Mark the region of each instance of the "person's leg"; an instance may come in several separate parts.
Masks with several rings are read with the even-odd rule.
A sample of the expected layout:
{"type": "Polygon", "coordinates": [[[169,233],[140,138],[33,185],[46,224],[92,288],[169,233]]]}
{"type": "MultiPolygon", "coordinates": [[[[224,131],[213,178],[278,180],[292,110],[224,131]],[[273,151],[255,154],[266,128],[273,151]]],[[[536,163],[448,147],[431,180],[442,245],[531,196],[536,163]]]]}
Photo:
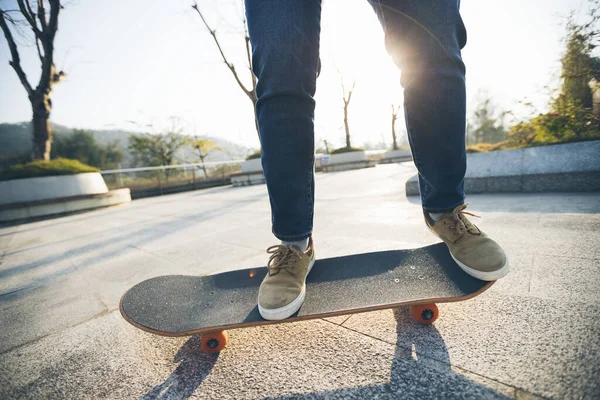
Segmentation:
{"type": "Polygon", "coordinates": [[[459,0],[371,0],[372,4],[384,28],[386,49],[402,72],[401,82],[404,89],[405,114],[408,134],[414,161],[419,173],[419,180],[422,204],[425,211],[433,213],[443,213],[451,211],[464,202],[463,180],[466,169],[465,131],[466,123],[465,67],[461,58],[461,50],[466,43],[466,31],[459,13],[459,0]]]}
{"type": "Polygon", "coordinates": [[[254,73],[258,79],[256,112],[262,150],[262,162],[271,204],[272,220],[272,229],[275,236],[284,241],[296,241],[308,238],[311,234],[313,225],[314,189],[314,118],[316,81],[319,70],[319,44],[321,4],[320,0],[286,1],[273,0],[246,0],[246,16],[252,48],[252,61],[254,73]]]}
{"type": "Polygon", "coordinates": [[[271,256],[268,263],[268,272],[259,289],[258,310],[265,319],[284,319],[295,313],[303,303],[305,295],[305,280],[315,260],[314,247],[311,236],[313,225],[314,195],[314,119],[316,81],[319,70],[319,45],[321,4],[320,0],[285,1],[279,0],[245,0],[249,36],[252,47],[252,69],[257,78],[257,94],[256,113],[260,134],[262,153],[262,162],[271,204],[272,232],[283,244],[270,247],[267,251],[271,256]]]}
{"type": "Polygon", "coordinates": [[[494,280],[506,275],[509,267],[507,257],[500,246],[467,219],[464,202],[464,178],[466,170],[466,113],[465,66],[461,57],[461,50],[466,44],[467,34],[459,12],[460,0],[370,0],[384,28],[386,49],[402,72],[401,83],[404,89],[405,113],[409,140],[415,164],[418,170],[421,199],[427,226],[448,245],[451,254],[459,266],[468,273],[482,280],[494,280]]]}

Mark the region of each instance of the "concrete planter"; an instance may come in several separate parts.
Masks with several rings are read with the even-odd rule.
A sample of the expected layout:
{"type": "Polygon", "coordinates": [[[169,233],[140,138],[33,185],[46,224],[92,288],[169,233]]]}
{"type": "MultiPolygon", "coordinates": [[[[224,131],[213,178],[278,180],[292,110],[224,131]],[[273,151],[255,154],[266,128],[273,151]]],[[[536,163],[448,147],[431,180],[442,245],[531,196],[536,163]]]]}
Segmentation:
{"type": "Polygon", "coordinates": [[[65,197],[69,197],[94,194],[107,193],[108,189],[100,173],[81,173],[83,174],[40,177],[3,181],[0,182],[0,205],[53,199],[65,197]]]}
{"type": "Polygon", "coordinates": [[[323,163],[322,168],[323,172],[332,172],[356,169],[371,167],[376,166],[376,161],[369,160],[366,153],[363,151],[357,151],[355,152],[350,152],[330,155],[327,160],[325,159],[322,160],[323,163]]]}
{"type": "Polygon", "coordinates": [[[57,214],[61,214],[125,203],[131,201],[129,189],[121,189],[114,191],[109,191],[100,173],[81,173],[83,174],[65,175],[19,179],[0,182],[0,221],[10,221],[57,214]]]}
{"type": "Polygon", "coordinates": [[[394,163],[408,161],[412,160],[412,155],[410,150],[391,150],[393,151],[388,151],[383,154],[383,157],[380,163],[394,163]]]}
{"type": "Polygon", "coordinates": [[[0,206],[0,222],[6,222],[23,220],[54,215],[64,215],[77,212],[122,204],[130,202],[131,200],[130,190],[126,188],[109,191],[105,193],[70,197],[57,199],[23,203],[17,203],[10,205],[0,206]]]}
{"type": "Polygon", "coordinates": [[[247,160],[243,162],[241,166],[242,170],[242,173],[263,172],[261,161],[260,157],[255,159],[247,160]]]}
{"type": "MultiPolygon", "coordinates": [[[[467,169],[465,177],[465,190],[466,194],[520,192],[600,192],[600,140],[583,142],[553,145],[520,149],[467,154],[467,169]]],[[[418,178],[414,176],[406,182],[406,195],[419,195],[418,178]]]]}
{"type": "Polygon", "coordinates": [[[247,186],[259,184],[263,184],[266,182],[264,174],[262,171],[257,171],[255,172],[240,173],[231,175],[231,182],[234,187],[247,186]]]}
{"type": "Polygon", "coordinates": [[[241,164],[242,172],[231,176],[231,182],[234,187],[255,185],[258,184],[265,184],[265,179],[260,157],[255,159],[247,160],[241,164]]]}

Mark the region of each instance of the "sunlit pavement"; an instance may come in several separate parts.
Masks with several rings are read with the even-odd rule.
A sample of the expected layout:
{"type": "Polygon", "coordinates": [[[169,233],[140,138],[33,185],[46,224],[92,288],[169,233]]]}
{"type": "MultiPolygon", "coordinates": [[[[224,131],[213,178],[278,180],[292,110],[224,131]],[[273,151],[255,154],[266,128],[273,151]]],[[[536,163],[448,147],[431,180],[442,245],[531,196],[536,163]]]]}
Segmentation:
{"type": "MultiPolygon", "coordinates": [[[[132,284],[159,274],[203,274],[266,264],[265,248],[275,243],[270,232],[269,204],[265,185],[241,188],[226,187],[139,200],[128,205],[0,229],[0,398],[257,398],[537,398],[600,398],[600,194],[514,194],[469,196],[470,210],[484,217],[475,222],[504,246],[513,264],[511,273],[482,295],[468,301],[440,305],[440,317],[433,326],[421,326],[412,321],[405,309],[230,331],[230,345],[217,356],[201,353],[197,337],[167,338],[144,333],[123,320],[117,308],[120,297],[132,284]]],[[[315,238],[319,258],[382,250],[415,247],[437,242],[424,225],[417,198],[404,196],[404,182],[416,172],[410,162],[354,171],[317,175],[315,238]]]]}

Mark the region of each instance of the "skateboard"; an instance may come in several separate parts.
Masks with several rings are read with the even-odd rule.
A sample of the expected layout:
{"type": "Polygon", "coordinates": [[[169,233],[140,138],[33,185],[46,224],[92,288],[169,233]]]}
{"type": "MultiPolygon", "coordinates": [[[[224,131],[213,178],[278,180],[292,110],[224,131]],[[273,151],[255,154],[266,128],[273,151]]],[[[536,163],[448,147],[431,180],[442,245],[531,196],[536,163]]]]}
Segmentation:
{"type": "Polygon", "coordinates": [[[120,311],[123,317],[134,326],[150,333],[166,336],[188,336],[201,334],[201,347],[208,353],[221,351],[227,343],[228,337],[226,330],[263,325],[321,318],[409,306],[411,314],[421,324],[431,324],[437,319],[439,312],[435,303],[454,302],[473,298],[488,289],[494,282],[481,281],[462,271],[451,257],[446,246],[441,243],[421,248],[374,252],[323,259],[317,259],[307,279],[307,291],[304,303],[298,312],[288,319],[277,321],[264,320],[259,313],[257,305],[258,289],[267,271],[266,267],[238,270],[205,276],[171,275],[159,276],[140,282],[128,290],[121,298],[120,311]]]}

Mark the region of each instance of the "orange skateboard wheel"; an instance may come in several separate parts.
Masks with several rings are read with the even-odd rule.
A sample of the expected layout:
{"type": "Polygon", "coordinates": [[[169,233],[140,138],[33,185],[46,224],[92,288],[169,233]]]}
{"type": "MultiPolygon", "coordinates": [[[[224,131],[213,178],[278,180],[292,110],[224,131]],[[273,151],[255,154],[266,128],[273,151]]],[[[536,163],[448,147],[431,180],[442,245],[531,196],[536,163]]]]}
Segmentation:
{"type": "Polygon", "coordinates": [[[431,324],[438,318],[439,314],[438,307],[433,303],[429,304],[417,305],[410,305],[410,311],[412,315],[418,323],[423,324],[431,324]]]}
{"type": "Polygon", "coordinates": [[[226,331],[215,331],[203,334],[201,338],[201,346],[203,350],[207,353],[213,353],[220,352],[227,344],[228,339],[228,335],[226,331]]]}

